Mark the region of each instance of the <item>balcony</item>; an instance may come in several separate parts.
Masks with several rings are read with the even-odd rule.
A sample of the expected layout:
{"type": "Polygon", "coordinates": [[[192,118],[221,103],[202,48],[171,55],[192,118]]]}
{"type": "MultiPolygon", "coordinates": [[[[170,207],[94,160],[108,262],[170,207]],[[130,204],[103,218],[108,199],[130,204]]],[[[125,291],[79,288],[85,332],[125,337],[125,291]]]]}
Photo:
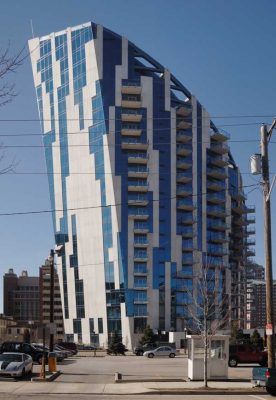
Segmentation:
{"type": "Polygon", "coordinates": [[[224,248],[224,246],[220,244],[212,244],[207,246],[207,251],[208,255],[214,256],[217,257],[221,257],[228,254],[228,250],[224,248]]]}
{"type": "Polygon", "coordinates": [[[215,180],[217,181],[211,180],[207,180],[207,188],[208,190],[217,191],[222,191],[224,192],[226,187],[225,184],[225,182],[223,181],[215,180]]]}
{"type": "Polygon", "coordinates": [[[142,251],[134,251],[134,262],[147,262],[148,260],[148,256],[146,251],[144,250],[140,250],[142,251]]]}
{"type": "Polygon", "coordinates": [[[131,164],[147,164],[148,160],[148,156],[147,153],[129,153],[128,156],[128,163],[131,164]]]}
{"type": "Polygon", "coordinates": [[[143,239],[139,238],[140,239],[134,239],[134,247],[143,248],[147,248],[149,244],[148,240],[147,239],[143,239]]]}
{"type": "Polygon", "coordinates": [[[143,179],[139,180],[128,181],[128,191],[143,192],[147,192],[148,190],[148,184],[146,180],[141,180],[143,179]]]}
{"type": "Polygon", "coordinates": [[[177,209],[182,210],[191,211],[195,209],[197,204],[193,203],[192,199],[188,198],[184,198],[182,199],[177,199],[176,203],[177,209]]]}
{"type": "Polygon", "coordinates": [[[142,130],[141,129],[129,128],[122,128],[121,131],[121,135],[123,136],[140,137],[142,132],[142,130]]]}
{"type": "Polygon", "coordinates": [[[226,236],[225,232],[207,232],[207,241],[212,243],[219,244],[225,243],[229,242],[229,238],[226,236]]]}
{"type": "Polygon", "coordinates": [[[211,147],[208,149],[214,153],[219,154],[221,155],[226,154],[230,151],[229,146],[224,143],[217,144],[211,143],[211,147]]]}
{"type": "Polygon", "coordinates": [[[243,191],[242,190],[238,190],[236,191],[230,190],[230,194],[233,199],[239,201],[246,200],[247,198],[243,191]]]}
{"type": "Polygon", "coordinates": [[[208,203],[221,204],[225,203],[225,193],[223,192],[215,192],[213,193],[208,193],[207,196],[207,201],[208,203]]]}
{"type": "Polygon", "coordinates": [[[221,130],[217,132],[212,131],[210,136],[211,138],[211,139],[222,142],[225,141],[226,141],[230,139],[230,135],[227,133],[221,130]]]}
{"type": "Polygon", "coordinates": [[[183,119],[177,119],[176,126],[177,130],[184,130],[182,129],[186,130],[191,128],[192,127],[192,123],[187,121],[183,119]]]}
{"type": "MultiPolygon", "coordinates": [[[[135,234],[145,234],[149,232],[149,226],[147,222],[140,221],[136,221],[135,219],[134,223],[133,230],[135,234]]],[[[140,219],[142,218],[137,218],[140,219]]]]}
{"type": "Polygon", "coordinates": [[[128,168],[128,177],[131,178],[147,178],[149,173],[149,171],[147,167],[145,166],[133,166],[128,168]]]}
{"type": "Polygon", "coordinates": [[[128,197],[128,205],[144,206],[148,205],[149,201],[147,197],[147,195],[131,194],[129,194],[128,197]]]}
{"type": "Polygon", "coordinates": [[[208,221],[207,224],[207,229],[211,229],[217,231],[224,231],[229,229],[232,227],[228,224],[227,224],[223,221],[219,219],[213,219],[212,221],[208,221]]]}
{"type": "Polygon", "coordinates": [[[137,123],[141,122],[142,118],[142,114],[133,109],[122,109],[122,111],[121,118],[122,122],[132,122],[137,123]]]}
{"type": "Polygon", "coordinates": [[[192,150],[191,149],[187,149],[186,145],[181,144],[177,144],[176,149],[176,154],[182,156],[187,156],[191,154],[192,152],[192,150]]]}
{"type": "Polygon", "coordinates": [[[212,216],[221,218],[226,217],[228,213],[227,212],[225,208],[225,207],[214,205],[207,205],[207,216],[212,216]]]}
{"type": "Polygon", "coordinates": [[[131,150],[147,150],[148,148],[148,142],[142,142],[136,139],[130,139],[124,138],[126,139],[122,139],[121,146],[122,149],[131,150]]]}
{"type": "Polygon", "coordinates": [[[242,214],[255,213],[255,207],[253,206],[247,206],[244,204],[240,204],[232,206],[232,211],[233,211],[238,214],[242,214]]]}
{"type": "Polygon", "coordinates": [[[135,95],[143,93],[142,92],[142,87],[140,83],[138,82],[134,82],[128,81],[130,82],[123,82],[121,88],[121,93],[124,94],[135,94],[135,95]]]}
{"type": "Polygon", "coordinates": [[[182,105],[176,109],[176,114],[177,116],[181,116],[186,117],[190,115],[192,111],[191,106],[192,105],[188,104],[186,106],[182,105]]]}
{"type": "Polygon", "coordinates": [[[213,167],[207,167],[207,176],[209,176],[213,178],[223,180],[227,178],[227,174],[225,170],[225,168],[213,167]]]}
{"type": "Polygon", "coordinates": [[[196,219],[193,217],[193,213],[190,212],[185,215],[181,214],[177,217],[177,224],[181,225],[191,225],[196,223],[196,219]]]}
{"type": "Polygon", "coordinates": [[[177,169],[186,170],[190,168],[191,168],[192,164],[192,161],[187,160],[183,159],[179,159],[181,160],[177,160],[176,167],[177,165],[177,169]]]}
{"type": "Polygon", "coordinates": [[[182,235],[182,238],[187,238],[189,239],[195,237],[197,233],[197,230],[192,226],[181,226],[177,228],[177,234],[182,235]]]}
{"type": "Polygon", "coordinates": [[[182,251],[185,252],[185,251],[192,252],[194,249],[194,245],[193,240],[183,240],[182,243],[182,251]]]}
{"type": "Polygon", "coordinates": [[[178,185],[176,189],[176,195],[179,196],[186,197],[191,195],[192,193],[192,185],[188,184],[186,185],[178,185]]]}
{"type": "Polygon", "coordinates": [[[186,173],[184,172],[179,172],[181,173],[177,173],[176,177],[176,181],[179,183],[188,183],[192,181],[192,176],[191,172],[186,173]]]}
{"type": "Polygon", "coordinates": [[[178,131],[176,135],[176,141],[179,142],[186,143],[192,140],[192,132],[188,131],[187,132],[185,131],[178,131]]]}
{"type": "MultiPolygon", "coordinates": [[[[121,106],[124,108],[133,109],[138,109],[142,107],[142,103],[140,94],[136,93],[138,94],[132,93],[134,94],[129,94],[123,93],[122,96],[121,106]]],[[[132,90],[137,90],[137,88],[132,87],[132,90]]]]}
{"type": "MultiPolygon", "coordinates": [[[[149,211],[145,208],[129,208],[128,211],[128,216],[130,219],[141,220],[147,220],[149,217],[149,211]]],[[[135,233],[138,233],[136,228],[135,233]]],[[[143,233],[145,232],[141,232],[139,233],[143,233]]],[[[145,231],[144,229],[143,231],[145,231]]]]}
{"type": "Polygon", "coordinates": [[[239,217],[241,218],[234,218],[233,221],[234,224],[240,226],[246,226],[250,224],[255,223],[255,217],[247,218],[239,217]]]}
{"type": "Polygon", "coordinates": [[[228,161],[220,156],[212,156],[209,161],[209,165],[210,164],[220,167],[224,167],[228,165],[228,161]]]}
{"type": "Polygon", "coordinates": [[[249,257],[255,256],[255,252],[254,248],[247,248],[246,252],[246,256],[249,257]]]}
{"type": "Polygon", "coordinates": [[[252,229],[247,229],[245,232],[245,236],[255,235],[256,231],[255,228],[250,228],[252,229]]]}
{"type": "Polygon", "coordinates": [[[193,255],[192,253],[190,254],[183,253],[182,256],[182,265],[192,265],[193,263],[193,255]]]}

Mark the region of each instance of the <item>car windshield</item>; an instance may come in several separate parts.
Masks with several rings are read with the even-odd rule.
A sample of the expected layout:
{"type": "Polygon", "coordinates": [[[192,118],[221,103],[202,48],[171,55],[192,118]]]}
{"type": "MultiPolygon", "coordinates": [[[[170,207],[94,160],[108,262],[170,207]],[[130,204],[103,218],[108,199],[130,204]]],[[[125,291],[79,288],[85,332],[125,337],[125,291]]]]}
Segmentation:
{"type": "Polygon", "coordinates": [[[18,354],[0,354],[0,361],[18,362],[22,362],[22,355],[18,354]]]}

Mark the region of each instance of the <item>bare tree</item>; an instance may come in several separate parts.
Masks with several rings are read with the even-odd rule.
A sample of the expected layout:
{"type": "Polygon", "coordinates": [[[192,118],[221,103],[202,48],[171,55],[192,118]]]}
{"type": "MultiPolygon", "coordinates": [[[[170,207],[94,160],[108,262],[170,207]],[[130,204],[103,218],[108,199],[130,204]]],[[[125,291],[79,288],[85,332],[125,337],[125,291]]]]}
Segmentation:
{"type": "MultiPolygon", "coordinates": [[[[10,75],[16,72],[17,69],[22,65],[28,54],[24,54],[25,52],[25,47],[15,54],[11,54],[10,47],[10,43],[4,49],[0,47],[0,107],[4,106],[11,102],[17,95],[15,91],[15,83],[10,79],[10,75]]],[[[3,162],[5,158],[4,147],[1,143],[0,146],[0,175],[12,172],[16,164],[15,160],[7,161],[3,167],[3,162]]]]}
{"type": "Polygon", "coordinates": [[[215,335],[218,331],[228,325],[230,315],[229,306],[229,295],[225,293],[223,286],[223,273],[224,269],[220,266],[213,266],[212,259],[206,256],[205,261],[198,266],[198,271],[195,277],[195,285],[192,292],[189,293],[192,301],[188,308],[193,321],[193,331],[200,336],[203,346],[204,368],[204,386],[208,388],[208,356],[211,337],[215,335]]]}
{"type": "Polygon", "coordinates": [[[11,54],[10,47],[9,43],[5,49],[0,48],[0,107],[1,107],[12,101],[17,95],[15,91],[15,84],[9,80],[9,74],[15,73],[18,67],[22,65],[26,57],[24,53],[25,48],[16,53],[15,55],[11,54]]]}

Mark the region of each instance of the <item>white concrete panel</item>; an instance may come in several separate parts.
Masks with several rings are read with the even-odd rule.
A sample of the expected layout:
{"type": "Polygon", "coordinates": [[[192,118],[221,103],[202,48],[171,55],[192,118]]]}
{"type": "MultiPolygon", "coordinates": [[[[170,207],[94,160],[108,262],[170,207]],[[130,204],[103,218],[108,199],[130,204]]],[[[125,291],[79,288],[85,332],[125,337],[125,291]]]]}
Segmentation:
{"type": "Polygon", "coordinates": [[[207,169],[207,148],[210,147],[210,136],[209,132],[210,126],[210,120],[209,115],[203,107],[202,109],[202,115],[197,117],[202,119],[202,140],[201,138],[202,144],[202,194],[203,192],[202,201],[202,217],[203,215],[202,222],[202,251],[206,252],[207,250],[207,205],[207,175],[206,177],[207,169]]]}
{"type": "Polygon", "coordinates": [[[168,332],[171,328],[171,280],[171,263],[167,262],[165,264],[165,328],[168,332]]]}
{"type": "Polygon", "coordinates": [[[97,37],[98,38],[94,39],[95,44],[95,48],[97,67],[99,79],[102,79],[103,77],[103,28],[101,25],[97,25],[97,37]]]}

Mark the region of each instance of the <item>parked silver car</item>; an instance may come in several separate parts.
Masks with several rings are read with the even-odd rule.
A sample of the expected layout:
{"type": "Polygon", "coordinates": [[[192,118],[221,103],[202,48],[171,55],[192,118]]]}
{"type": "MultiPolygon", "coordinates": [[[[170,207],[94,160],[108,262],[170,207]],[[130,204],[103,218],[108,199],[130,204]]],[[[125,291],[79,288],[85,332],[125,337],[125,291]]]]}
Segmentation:
{"type": "Polygon", "coordinates": [[[0,375],[8,375],[12,377],[22,377],[26,375],[27,374],[32,373],[33,366],[33,362],[32,357],[27,354],[21,353],[14,353],[10,352],[12,353],[4,353],[0,354],[0,375]]]}
{"type": "Polygon", "coordinates": [[[174,349],[168,346],[161,346],[155,349],[144,352],[144,354],[143,355],[149,358],[158,357],[164,357],[169,356],[167,357],[173,358],[175,357],[177,353],[176,349],[174,349]]]}

